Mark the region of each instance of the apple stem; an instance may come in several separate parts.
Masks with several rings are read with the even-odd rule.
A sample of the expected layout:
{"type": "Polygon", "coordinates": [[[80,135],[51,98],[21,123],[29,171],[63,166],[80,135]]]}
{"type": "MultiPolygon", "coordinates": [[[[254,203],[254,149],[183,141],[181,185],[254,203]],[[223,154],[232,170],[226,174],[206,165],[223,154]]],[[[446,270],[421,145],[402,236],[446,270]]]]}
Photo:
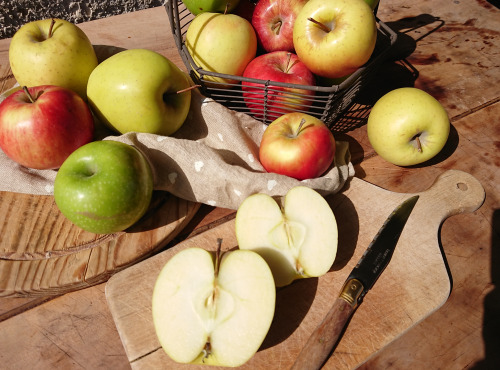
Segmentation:
{"type": "Polygon", "coordinates": [[[30,93],[27,87],[28,86],[23,86],[22,88],[25,93],[28,97],[31,103],[35,103],[36,99],[34,99],[32,95],[30,93]]]}
{"type": "Polygon", "coordinates": [[[324,31],[327,33],[331,32],[331,29],[322,23],[318,21],[311,17],[306,18],[318,26],[324,31]]]}
{"type": "Polygon", "coordinates": [[[299,136],[298,135],[301,130],[303,126],[306,122],[307,121],[303,118],[302,118],[299,124],[297,131],[295,132],[295,136],[299,136]]]}
{"type": "Polygon", "coordinates": [[[224,15],[226,15],[228,11],[230,4],[230,2],[226,2],[225,10],[224,11],[224,15]]]}
{"type": "Polygon", "coordinates": [[[287,63],[285,73],[289,73],[290,69],[298,62],[297,58],[293,63],[290,64],[292,54],[289,52],[287,55],[287,63]]]}
{"type": "Polygon", "coordinates": [[[271,28],[272,31],[275,32],[276,35],[279,35],[282,24],[282,21],[279,21],[275,23],[271,28]]]}
{"type": "Polygon", "coordinates": [[[416,139],[417,147],[418,152],[422,152],[422,147],[421,142],[418,135],[417,137],[416,135],[415,141],[416,139]]]}
{"type": "Polygon", "coordinates": [[[187,88],[177,91],[176,94],[179,94],[184,92],[189,91],[193,89],[201,87],[201,85],[194,85],[192,86],[191,86],[187,88]]]}
{"type": "Polygon", "coordinates": [[[48,37],[46,38],[51,38],[53,33],[53,29],[55,24],[55,20],[56,19],[52,18],[51,23],[49,28],[48,37]]]}
{"type": "Polygon", "coordinates": [[[217,241],[218,244],[216,252],[215,262],[215,266],[214,273],[215,277],[217,277],[219,272],[219,268],[221,256],[222,243],[223,239],[222,238],[218,238],[217,241]]]}

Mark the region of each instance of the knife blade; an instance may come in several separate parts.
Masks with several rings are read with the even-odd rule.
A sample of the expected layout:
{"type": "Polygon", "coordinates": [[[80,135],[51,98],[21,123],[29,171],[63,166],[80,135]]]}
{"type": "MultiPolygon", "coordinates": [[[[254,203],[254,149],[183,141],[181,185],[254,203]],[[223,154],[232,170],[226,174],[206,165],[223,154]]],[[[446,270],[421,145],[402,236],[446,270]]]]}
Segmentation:
{"type": "Polygon", "coordinates": [[[388,217],[346,280],[338,297],[324,319],[312,333],[292,367],[293,370],[300,370],[319,369],[328,358],[350,318],[367,293],[371,289],[390,261],[403,229],[417,201],[420,196],[412,196],[399,205],[388,217]]]}

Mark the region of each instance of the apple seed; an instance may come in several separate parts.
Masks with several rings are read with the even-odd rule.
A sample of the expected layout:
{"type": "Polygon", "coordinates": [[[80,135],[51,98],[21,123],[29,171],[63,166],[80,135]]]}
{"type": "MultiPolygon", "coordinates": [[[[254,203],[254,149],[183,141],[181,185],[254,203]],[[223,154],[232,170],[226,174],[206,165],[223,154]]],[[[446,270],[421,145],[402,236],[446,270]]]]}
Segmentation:
{"type": "Polygon", "coordinates": [[[210,337],[206,338],[208,339],[203,350],[203,357],[202,362],[205,362],[205,359],[209,357],[211,354],[211,350],[210,337]]]}

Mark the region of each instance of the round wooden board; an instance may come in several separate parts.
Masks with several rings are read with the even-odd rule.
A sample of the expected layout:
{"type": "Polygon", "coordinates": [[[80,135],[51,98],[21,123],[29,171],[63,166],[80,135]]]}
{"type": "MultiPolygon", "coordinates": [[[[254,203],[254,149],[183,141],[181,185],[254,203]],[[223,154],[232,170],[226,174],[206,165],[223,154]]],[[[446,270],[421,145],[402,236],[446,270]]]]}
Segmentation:
{"type": "Polygon", "coordinates": [[[198,211],[200,204],[180,199],[166,192],[155,192],[149,210],[141,220],[125,232],[104,235],[87,232],[75,226],[61,214],[56,205],[53,196],[43,196],[6,192],[0,192],[0,213],[3,217],[0,223],[0,296],[33,296],[61,294],[107,281],[111,275],[155,253],[177,236],[198,211]]]}

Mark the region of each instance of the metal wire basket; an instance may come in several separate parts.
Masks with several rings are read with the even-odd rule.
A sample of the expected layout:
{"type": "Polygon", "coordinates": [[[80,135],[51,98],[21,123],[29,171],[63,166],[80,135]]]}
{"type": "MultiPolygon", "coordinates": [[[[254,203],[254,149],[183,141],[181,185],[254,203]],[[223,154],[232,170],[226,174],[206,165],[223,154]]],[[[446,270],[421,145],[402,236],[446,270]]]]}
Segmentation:
{"type": "Polygon", "coordinates": [[[376,17],[378,33],[375,49],[369,61],[346,79],[338,85],[322,86],[301,85],[247,78],[241,76],[229,75],[204,70],[194,62],[185,44],[185,36],[189,25],[194,17],[180,0],[166,0],[165,7],[168,14],[172,33],[181,57],[193,81],[201,86],[202,93],[229,108],[250,115],[266,124],[270,123],[283,114],[289,111],[304,112],[321,119],[332,131],[336,131],[335,126],[341,115],[355,104],[355,99],[361,90],[367,86],[381,63],[386,59],[388,52],[396,41],[398,34],[376,17]],[[300,101],[285,108],[273,109],[270,98],[277,91],[281,94],[281,99],[300,101]],[[252,110],[246,105],[241,82],[248,82],[252,83],[254,98],[246,94],[247,103],[251,99],[252,110]],[[209,76],[235,80],[233,84],[221,83],[206,80],[209,76]],[[290,93],[277,90],[282,87],[304,90],[304,94],[295,92],[290,93]],[[311,95],[305,92],[315,92],[311,95]]]}

